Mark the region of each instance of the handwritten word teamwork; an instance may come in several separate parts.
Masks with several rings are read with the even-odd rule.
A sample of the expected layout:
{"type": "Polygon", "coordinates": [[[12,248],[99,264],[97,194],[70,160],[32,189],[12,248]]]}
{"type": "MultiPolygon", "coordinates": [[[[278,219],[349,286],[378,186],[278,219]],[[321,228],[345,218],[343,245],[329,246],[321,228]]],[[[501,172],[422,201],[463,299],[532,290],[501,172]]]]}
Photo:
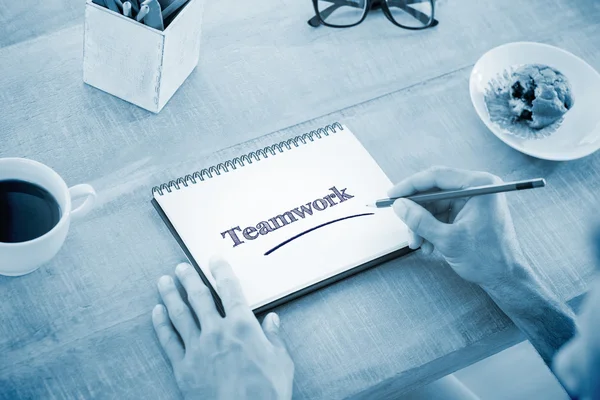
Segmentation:
{"type": "Polygon", "coordinates": [[[266,235],[271,232],[297,221],[299,218],[303,219],[309,216],[312,216],[314,211],[322,211],[329,207],[332,207],[353,198],[353,195],[346,193],[347,188],[339,190],[335,186],[328,189],[332,192],[323,197],[307,203],[265,221],[260,222],[254,226],[250,226],[243,229],[237,226],[221,233],[222,238],[230,238],[233,242],[233,248],[246,242],[239,237],[238,232],[247,240],[255,240],[261,235],[266,235]],[[335,202],[339,199],[339,203],[335,202]]]}

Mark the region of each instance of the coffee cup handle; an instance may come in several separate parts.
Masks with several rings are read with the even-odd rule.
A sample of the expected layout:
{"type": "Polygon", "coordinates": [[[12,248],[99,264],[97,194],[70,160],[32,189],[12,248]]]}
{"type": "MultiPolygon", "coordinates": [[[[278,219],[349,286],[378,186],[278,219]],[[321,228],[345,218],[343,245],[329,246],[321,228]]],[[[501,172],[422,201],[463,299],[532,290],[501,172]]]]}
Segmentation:
{"type": "Polygon", "coordinates": [[[89,212],[93,207],[97,195],[95,191],[91,185],[87,184],[79,184],[69,188],[70,197],[72,201],[77,198],[84,196],[88,196],[79,207],[71,210],[71,218],[74,220],[80,219],[89,213],[89,212]]]}

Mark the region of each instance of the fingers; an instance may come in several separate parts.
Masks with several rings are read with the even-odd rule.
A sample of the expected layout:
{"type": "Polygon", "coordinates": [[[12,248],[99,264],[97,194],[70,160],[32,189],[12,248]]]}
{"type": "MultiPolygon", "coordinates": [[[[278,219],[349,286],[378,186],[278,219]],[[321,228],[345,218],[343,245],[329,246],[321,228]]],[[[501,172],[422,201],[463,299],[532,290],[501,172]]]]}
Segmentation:
{"type": "Polygon", "coordinates": [[[281,338],[279,334],[280,330],[280,320],[277,314],[273,313],[269,313],[264,319],[262,323],[262,327],[266,337],[274,346],[283,349],[287,351],[285,343],[281,338]]]}
{"type": "Polygon", "coordinates": [[[159,279],[158,288],[163,301],[168,311],[168,314],[173,325],[183,340],[185,345],[194,337],[200,333],[196,323],[189,309],[182,299],[171,277],[169,276],[164,276],[159,279]]]}
{"type": "Polygon", "coordinates": [[[450,235],[452,226],[439,221],[430,213],[425,209],[419,205],[407,199],[399,199],[394,202],[393,208],[395,212],[413,232],[430,242],[436,247],[443,246],[447,239],[450,235]]]}
{"type": "Polygon", "coordinates": [[[204,284],[195,269],[190,265],[186,263],[182,263],[176,266],[175,272],[178,278],[187,292],[188,300],[194,311],[203,329],[216,321],[219,315],[209,288],[204,284]]]}
{"type": "MultiPolygon", "coordinates": [[[[421,207],[412,202],[407,203],[393,204],[397,214],[409,226],[409,247],[414,250],[420,246],[424,254],[430,254],[437,242],[444,239],[448,233],[447,223],[452,223],[469,199],[456,199],[429,203],[421,207]],[[433,216],[437,217],[438,221],[433,216]]],[[[501,182],[501,178],[485,172],[472,171],[442,167],[432,167],[427,170],[417,173],[403,180],[388,191],[388,197],[403,197],[419,192],[427,191],[459,189],[467,187],[501,182]]]]}
{"type": "Polygon", "coordinates": [[[446,190],[453,189],[459,189],[471,186],[489,184],[500,178],[485,172],[463,170],[444,167],[433,167],[415,174],[405,179],[397,184],[387,192],[389,197],[398,197],[407,196],[412,194],[437,188],[446,190]]]}
{"type": "Polygon", "coordinates": [[[416,234],[409,228],[408,231],[409,238],[408,242],[409,248],[414,250],[415,249],[419,248],[422,244],[424,239],[420,236],[416,234]]]}
{"type": "Polygon", "coordinates": [[[469,199],[467,198],[463,198],[461,199],[455,199],[453,203],[449,213],[448,220],[449,223],[453,223],[459,213],[463,208],[469,199]]]}
{"type": "Polygon", "coordinates": [[[168,317],[165,307],[162,305],[156,305],[153,310],[152,317],[153,326],[162,348],[169,359],[172,365],[176,363],[182,359],[184,355],[184,348],[168,317]]]}
{"type": "MultiPolygon", "coordinates": [[[[433,215],[435,216],[435,218],[444,223],[447,223],[449,215],[451,205],[451,201],[441,201],[439,202],[429,203],[422,206],[433,215]]],[[[408,243],[410,249],[416,249],[420,247],[423,253],[427,255],[433,253],[433,245],[414,232],[410,229],[408,229],[409,238],[408,243]]]]}
{"type": "Polygon", "coordinates": [[[225,311],[227,315],[238,312],[246,313],[247,312],[252,313],[251,312],[244,296],[241,286],[234,272],[228,262],[218,256],[213,256],[209,262],[210,269],[216,283],[218,293],[222,300],[225,311]]]}
{"type": "Polygon", "coordinates": [[[440,215],[447,213],[451,209],[453,200],[440,200],[442,201],[428,202],[422,206],[427,209],[430,213],[434,215],[440,220],[440,215]]]}
{"type": "Polygon", "coordinates": [[[433,253],[434,249],[434,247],[432,243],[428,241],[424,241],[422,245],[421,246],[421,250],[424,255],[429,255],[433,253]]]}

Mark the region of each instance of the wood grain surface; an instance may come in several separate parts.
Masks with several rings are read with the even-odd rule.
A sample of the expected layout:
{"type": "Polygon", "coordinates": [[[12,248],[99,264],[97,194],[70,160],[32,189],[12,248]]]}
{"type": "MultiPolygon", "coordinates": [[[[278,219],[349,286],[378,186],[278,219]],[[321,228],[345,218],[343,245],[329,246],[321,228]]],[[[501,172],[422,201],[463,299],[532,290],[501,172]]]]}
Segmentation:
{"type": "MultiPolygon", "coordinates": [[[[469,100],[468,77],[476,58],[494,46],[511,41],[536,41],[561,46],[600,70],[600,3],[594,0],[533,0],[526,2],[446,0],[438,8],[439,27],[423,32],[406,31],[391,25],[380,12],[373,12],[362,25],[349,29],[310,28],[305,21],[313,15],[310,1],[206,2],[199,65],[158,116],[83,84],[82,79],[83,3],[49,0],[29,13],[20,2],[0,1],[0,155],[33,158],[54,168],[71,185],[87,181],[98,191],[98,206],[82,221],[73,224],[65,245],[54,260],[33,273],[19,278],[0,277],[0,399],[57,398],[176,398],[180,395],[151,327],[150,311],[159,298],[155,284],[160,275],[171,272],[184,256],[150,204],[152,186],[220,161],[334,121],[348,125],[394,182],[433,164],[487,170],[509,180],[545,176],[547,188],[508,196],[522,246],[536,271],[564,301],[584,294],[594,267],[590,231],[596,225],[600,186],[600,153],[574,162],[549,162],[528,157],[509,148],[493,136],[479,120],[469,100]]],[[[296,364],[294,395],[297,399],[392,398],[496,352],[522,339],[509,320],[478,287],[461,281],[440,258],[415,252],[279,308],[284,335],[296,364]]]]}

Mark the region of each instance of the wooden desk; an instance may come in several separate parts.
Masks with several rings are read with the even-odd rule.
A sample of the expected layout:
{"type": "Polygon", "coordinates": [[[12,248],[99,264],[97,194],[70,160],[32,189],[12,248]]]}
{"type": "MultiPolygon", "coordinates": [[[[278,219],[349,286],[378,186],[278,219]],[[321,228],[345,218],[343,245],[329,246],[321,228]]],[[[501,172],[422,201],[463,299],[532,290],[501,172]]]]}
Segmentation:
{"type": "MultiPolygon", "coordinates": [[[[564,301],[582,295],[594,269],[589,232],[596,221],[600,187],[600,153],[575,162],[546,162],[517,153],[494,137],[477,118],[468,95],[468,77],[475,60],[488,49],[503,43],[523,40],[544,42],[566,48],[600,70],[600,3],[593,0],[532,0],[525,2],[465,0],[439,2],[437,28],[417,33],[393,27],[379,12],[372,13],[362,25],[349,29],[310,28],[305,21],[313,15],[310,0],[207,2],[200,65],[161,113],[156,116],[82,83],[82,31],[83,5],[69,0],[50,0],[25,13],[25,2],[0,1],[0,156],[29,157],[52,166],[71,184],[90,182],[99,193],[97,208],[82,222],[74,223],[63,249],[50,264],[20,278],[0,277],[0,398],[172,398],[179,395],[169,367],[161,354],[151,326],[150,313],[158,298],[155,283],[160,274],[171,273],[184,256],[149,203],[152,186],[218,161],[337,120],[348,125],[394,181],[434,164],[492,171],[508,180],[544,176],[549,187],[509,197],[520,240],[534,268],[564,301]]],[[[514,326],[480,289],[459,279],[437,256],[426,257],[416,252],[279,308],[285,336],[296,364],[295,398],[390,398],[465,366],[521,340],[514,326]]]]}

